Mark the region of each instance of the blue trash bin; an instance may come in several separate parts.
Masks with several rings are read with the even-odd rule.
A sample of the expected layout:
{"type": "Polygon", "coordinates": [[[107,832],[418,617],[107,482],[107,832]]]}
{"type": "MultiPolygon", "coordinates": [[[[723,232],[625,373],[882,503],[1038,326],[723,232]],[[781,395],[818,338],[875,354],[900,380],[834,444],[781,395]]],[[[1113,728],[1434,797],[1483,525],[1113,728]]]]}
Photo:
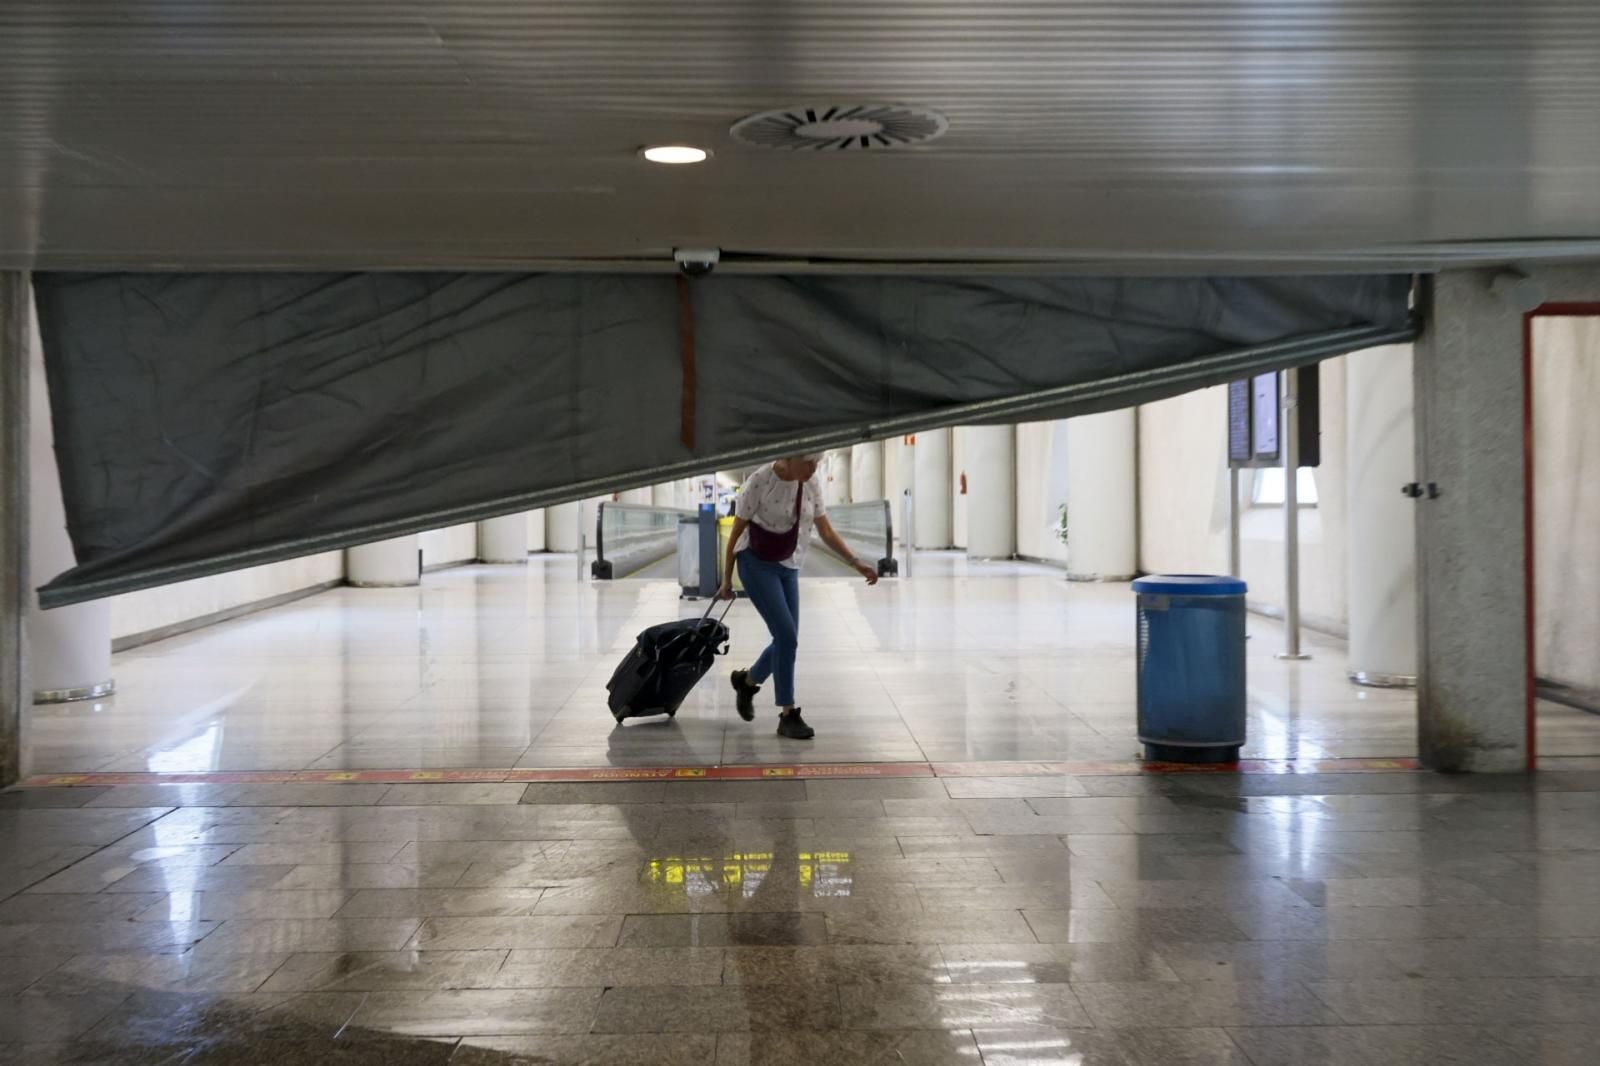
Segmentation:
{"type": "Polygon", "coordinates": [[[1235,762],[1246,739],[1245,582],[1236,578],[1200,575],[1172,575],[1141,578],[1132,583],[1137,597],[1137,726],[1147,760],[1198,763],[1235,762]]]}

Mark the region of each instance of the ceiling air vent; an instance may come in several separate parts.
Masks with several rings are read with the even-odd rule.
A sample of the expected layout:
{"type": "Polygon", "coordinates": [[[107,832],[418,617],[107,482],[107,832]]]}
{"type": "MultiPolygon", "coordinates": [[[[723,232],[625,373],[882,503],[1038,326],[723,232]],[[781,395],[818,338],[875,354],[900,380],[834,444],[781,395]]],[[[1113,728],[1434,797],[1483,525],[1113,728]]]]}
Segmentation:
{"type": "Polygon", "coordinates": [[[856,104],[780,109],[752,115],[737,122],[729,131],[736,140],[755,147],[788,150],[841,150],[852,151],[896,149],[930,142],[946,132],[949,120],[937,112],[915,106],[876,104],[856,104]]]}

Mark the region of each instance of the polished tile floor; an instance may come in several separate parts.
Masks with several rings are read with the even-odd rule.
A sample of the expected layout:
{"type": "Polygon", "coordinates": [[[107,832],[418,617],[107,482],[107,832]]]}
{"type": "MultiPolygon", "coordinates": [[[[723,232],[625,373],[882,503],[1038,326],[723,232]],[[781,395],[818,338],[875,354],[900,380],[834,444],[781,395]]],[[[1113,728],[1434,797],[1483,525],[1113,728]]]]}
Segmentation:
{"type": "MultiPolygon", "coordinates": [[[[31,723],[37,770],[205,771],[237,769],[610,766],[819,761],[990,762],[976,777],[529,784],[219,783],[44,788],[0,793],[0,1062],[11,1064],[437,1064],[1045,1066],[1369,1066],[1460,1063],[1591,1066],[1600,1035],[1600,778],[1587,761],[1529,776],[1481,777],[1411,773],[1008,776],[1012,760],[1125,761],[1135,755],[1131,595],[1125,587],[1068,585],[1053,570],[927,555],[912,580],[877,587],[818,579],[805,584],[802,695],[819,738],[799,745],[737,720],[722,682],[704,684],[675,720],[611,728],[602,685],[637,630],[679,612],[671,584],[581,581],[572,558],[433,573],[419,590],[341,590],[117,657],[117,700],[40,710],[31,723]]],[[[1279,627],[1252,620],[1249,754],[1280,759],[1406,755],[1415,750],[1411,696],[1349,686],[1339,643],[1310,636],[1311,663],[1278,663],[1279,627]]],[[[1595,718],[1574,713],[1545,722],[1546,748],[1600,753],[1595,718]]],[[[734,663],[750,659],[763,641],[751,608],[734,607],[734,663]]]]}
{"type": "Polygon", "coordinates": [[[900,1066],[1432,1066],[1438,1064],[1593,1066],[1600,1025],[1600,770],[1500,777],[1389,773],[701,781],[582,784],[180,784],[38,789],[0,794],[0,1063],[200,1066],[366,1064],[785,1066],[864,1063],[900,1066]]]}
{"type": "MultiPolygon", "coordinates": [[[[30,735],[35,771],[345,770],[349,768],[582,767],[768,762],[874,762],[878,760],[1126,760],[1139,753],[1134,725],[1133,596],[1126,586],[1066,583],[1057,570],[1023,563],[970,563],[960,554],[921,554],[913,578],[869,587],[852,579],[808,579],[804,586],[799,696],[819,735],[810,745],[777,738],[766,715],[751,726],[737,719],[723,677],[707,678],[676,716],[612,728],[604,684],[639,630],[698,608],[680,603],[671,581],[589,582],[571,555],[536,556],[528,567],[473,567],[433,572],[419,589],[342,589],[116,656],[117,699],[36,709],[30,735]]],[[[1280,663],[1282,626],[1251,618],[1249,755],[1289,760],[1417,754],[1411,691],[1370,690],[1347,683],[1343,643],[1307,633],[1310,663],[1280,663]]],[[[1549,705],[1540,733],[1545,754],[1600,755],[1600,716],[1549,705]]],[[[767,638],[753,607],[743,601],[733,608],[731,666],[752,660],[767,638]]]]}
{"type": "MultiPolygon", "coordinates": [[[[626,766],[863,761],[1127,760],[1136,756],[1133,604],[1127,586],[1068,584],[1056,570],[1016,563],[979,564],[953,554],[924,554],[915,559],[915,577],[870,588],[854,580],[815,579],[804,582],[800,697],[819,735],[808,745],[777,738],[769,717],[743,724],[720,675],[702,684],[674,720],[644,720],[613,729],[603,686],[639,629],[697,608],[679,604],[673,582],[589,582],[571,556],[535,557],[528,567],[469,567],[431,573],[417,589],[342,589],[116,656],[116,699],[35,710],[30,733],[34,772],[626,766]]],[[[1413,694],[1361,688],[1347,683],[1343,643],[1307,633],[1311,662],[1279,663],[1283,629],[1271,620],[1251,619],[1248,756],[1295,759],[1415,755],[1413,694]]],[[[1541,749],[1551,755],[1600,755],[1600,717],[1551,706],[1541,723],[1541,749]]],[[[730,667],[751,661],[767,639],[751,605],[733,607],[730,667]]]]}
{"type": "MultiPolygon", "coordinates": [[[[36,771],[343,770],[347,768],[532,767],[864,760],[1128,759],[1139,751],[1134,733],[1133,598],[1126,587],[1069,585],[1056,571],[1021,563],[970,563],[955,554],[918,556],[916,578],[873,587],[844,579],[810,579],[804,586],[799,695],[819,738],[807,745],[774,737],[769,718],[740,723],[722,678],[706,680],[672,722],[646,719],[615,731],[605,707],[605,682],[640,628],[699,608],[679,604],[673,583],[582,580],[574,557],[534,557],[530,567],[476,567],[434,572],[419,589],[342,589],[116,656],[117,699],[36,709],[29,737],[36,771]]],[[[1275,662],[1283,635],[1275,622],[1252,621],[1249,754],[1304,759],[1415,754],[1413,698],[1404,691],[1363,690],[1346,683],[1341,644],[1309,634],[1311,663],[1275,662]]],[[[731,665],[750,662],[765,641],[765,630],[748,602],[733,607],[731,665]]],[[[1590,728],[1600,755],[1600,716],[1590,728]]]]}

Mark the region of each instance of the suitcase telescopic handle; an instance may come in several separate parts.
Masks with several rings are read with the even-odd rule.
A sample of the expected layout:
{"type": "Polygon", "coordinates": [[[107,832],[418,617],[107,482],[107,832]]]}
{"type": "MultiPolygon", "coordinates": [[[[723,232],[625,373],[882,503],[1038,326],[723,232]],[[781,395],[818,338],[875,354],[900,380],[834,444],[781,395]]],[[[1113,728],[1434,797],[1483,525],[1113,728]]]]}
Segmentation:
{"type": "MultiPolygon", "coordinates": [[[[725,605],[721,614],[718,618],[718,622],[725,621],[736,599],[730,599],[725,601],[725,605]]],[[[712,612],[720,600],[714,596],[702,617],[702,621],[708,620],[712,612]]]]}

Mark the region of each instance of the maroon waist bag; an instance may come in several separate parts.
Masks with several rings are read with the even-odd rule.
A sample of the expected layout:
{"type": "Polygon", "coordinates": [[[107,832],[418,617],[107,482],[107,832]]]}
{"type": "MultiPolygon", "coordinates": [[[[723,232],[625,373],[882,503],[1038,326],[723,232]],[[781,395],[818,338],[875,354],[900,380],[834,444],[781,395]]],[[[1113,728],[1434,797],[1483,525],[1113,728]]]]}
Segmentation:
{"type": "Polygon", "coordinates": [[[800,481],[797,485],[793,524],[789,530],[779,533],[771,532],[753,521],[749,524],[749,549],[761,560],[775,563],[782,562],[792,557],[797,547],[805,483],[800,481]]]}

